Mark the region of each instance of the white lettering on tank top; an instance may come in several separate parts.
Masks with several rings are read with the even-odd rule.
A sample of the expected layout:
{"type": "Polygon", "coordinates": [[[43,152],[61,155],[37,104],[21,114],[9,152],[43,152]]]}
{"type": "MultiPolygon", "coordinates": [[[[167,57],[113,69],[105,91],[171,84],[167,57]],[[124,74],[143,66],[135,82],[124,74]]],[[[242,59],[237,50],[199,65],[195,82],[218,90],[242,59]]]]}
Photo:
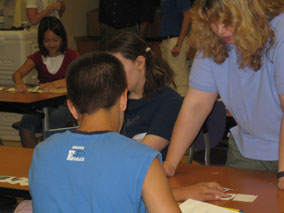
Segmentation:
{"type": "Polygon", "coordinates": [[[66,160],[71,161],[77,161],[81,162],[85,160],[85,157],[84,146],[73,146],[71,150],[69,150],[66,160]]]}

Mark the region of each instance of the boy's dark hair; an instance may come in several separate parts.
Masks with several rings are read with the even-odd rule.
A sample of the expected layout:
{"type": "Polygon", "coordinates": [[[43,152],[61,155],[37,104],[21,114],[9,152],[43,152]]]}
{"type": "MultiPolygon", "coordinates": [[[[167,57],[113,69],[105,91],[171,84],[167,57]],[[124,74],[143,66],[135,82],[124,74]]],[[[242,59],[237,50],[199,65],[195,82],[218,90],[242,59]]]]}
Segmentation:
{"type": "Polygon", "coordinates": [[[124,32],[114,37],[108,44],[107,47],[107,51],[114,53],[120,53],[126,58],[130,60],[135,61],[138,56],[144,56],[146,63],[145,84],[144,86],[143,97],[146,98],[150,97],[153,91],[162,86],[166,84],[172,84],[175,86],[173,79],[173,72],[168,63],[163,60],[156,57],[150,49],[142,38],[136,34],[131,32],[124,32]]]}
{"type": "Polygon", "coordinates": [[[60,49],[59,49],[61,53],[64,53],[67,47],[67,37],[65,29],[62,23],[58,18],[50,16],[47,16],[42,19],[39,25],[38,32],[38,44],[40,51],[43,56],[48,56],[49,54],[48,50],[45,48],[44,43],[44,36],[46,31],[50,30],[58,36],[61,37],[62,42],[61,45],[60,49]]]}
{"type": "Polygon", "coordinates": [[[87,113],[90,114],[101,108],[108,109],[115,105],[118,100],[127,87],[126,75],[123,66],[119,60],[114,56],[108,53],[98,52],[94,52],[92,53],[86,54],[78,58],[70,64],[66,75],[67,91],[68,97],[74,105],[78,112],[81,114],[87,113]]]}

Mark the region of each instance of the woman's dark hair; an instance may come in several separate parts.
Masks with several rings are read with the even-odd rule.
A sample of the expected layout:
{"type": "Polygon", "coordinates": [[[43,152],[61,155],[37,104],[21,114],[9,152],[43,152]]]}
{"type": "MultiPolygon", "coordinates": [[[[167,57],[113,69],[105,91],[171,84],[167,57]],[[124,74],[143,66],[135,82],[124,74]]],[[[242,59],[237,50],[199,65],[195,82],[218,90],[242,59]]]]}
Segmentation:
{"type": "Polygon", "coordinates": [[[40,51],[43,56],[48,56],[49,54],[48,50],[45,48],[44,43],[44,36],[46,31],[50,30],[54,33],[61,38],[62,41],[60,49],[59,49],[61,53],[64,53],[67,47],[67,37],[65,29],[62,23],[58,18],[50,16],[47,16],[42,19],[39,25],[38,32],[38,44],[40,51]]]}
{"type": "Polygon", "coordinates": [[[152,93],[155,89],[160,88],[166,84],[172,84],[175,86],[173,79],[173,72],[168,63],[163,60],[158,58],[154,55],[152,51],[147,45],[144,40],[135,33],[127,32],[123,32],[112,39],[107,46],[107,51],[111,53],[120,53],[126,58],[130,60],[135,61],[139,55],[145,57],[146,65],[145,82],[143,94],[143,97],[146,98],[150,97],[152,93]]]}
{"type": "Polygon", "coordinates": [[[102,52],[92,52],[94,53],[84,54],[78,58],[69,65],[66,75],[67,93],[68,97],[80,114],[86,113],[90,114],[100,109],[109,109],[116,104],[122,94],[127,88],[127,84],[126,75],[122,64],[116,57],[108,53],[102,52]]]}

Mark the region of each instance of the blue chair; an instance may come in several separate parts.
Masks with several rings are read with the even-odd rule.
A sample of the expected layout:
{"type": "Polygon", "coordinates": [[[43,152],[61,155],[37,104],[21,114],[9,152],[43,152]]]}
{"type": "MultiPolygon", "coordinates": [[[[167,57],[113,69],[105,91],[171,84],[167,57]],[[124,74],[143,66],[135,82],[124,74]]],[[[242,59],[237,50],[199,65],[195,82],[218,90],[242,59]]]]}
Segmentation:
{"type": "Polygon", "coordinates": [[[189,158],[188,163],[192,163],[194,156],[195,148],[199,149],[200,150],[205,150],[205,154],[204,158],[205,165],[210,165],[210,154],[211,148],[213,148],[220,142],[223,137],[225,131],[226,123],[226,109],[224,104],[220,101],[216,101],[211,112],[205,121],[200,131],[189,149],[189,158]]]}

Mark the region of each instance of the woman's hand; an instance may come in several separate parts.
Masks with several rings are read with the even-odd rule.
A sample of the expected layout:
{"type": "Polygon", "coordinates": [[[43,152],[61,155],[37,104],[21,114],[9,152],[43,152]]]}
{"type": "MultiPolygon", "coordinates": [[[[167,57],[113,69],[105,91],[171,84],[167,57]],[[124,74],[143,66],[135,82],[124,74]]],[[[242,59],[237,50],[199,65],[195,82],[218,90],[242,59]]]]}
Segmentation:
{"type": "Polygon", "coordinates": [[[26,92],[27,90],[27,88],[25,84],[23,83],[19,84],[16,84],[15,88],[16,90],[16,92],[26,92]]]}
{"type": "Polygon", "coordinates": [[[278,181],[278,185],[279,189],[284,190],[284,177],[280,178],[278,181]]]}
{"type": "Polygon", "coordinates": [[[170,162],[166,160],[163,162],[163,168],[167,176],[172,176],[176,173],[175,172],[176,167],[170,162]]]}
{"type": "Polygon", "coordinates": [[[171,54],[172,52],[172,56],[176,57],[177,56],[181,53],[180,52],[181,47],[180,46],[176,46],[172,49],[171,54]]]}

